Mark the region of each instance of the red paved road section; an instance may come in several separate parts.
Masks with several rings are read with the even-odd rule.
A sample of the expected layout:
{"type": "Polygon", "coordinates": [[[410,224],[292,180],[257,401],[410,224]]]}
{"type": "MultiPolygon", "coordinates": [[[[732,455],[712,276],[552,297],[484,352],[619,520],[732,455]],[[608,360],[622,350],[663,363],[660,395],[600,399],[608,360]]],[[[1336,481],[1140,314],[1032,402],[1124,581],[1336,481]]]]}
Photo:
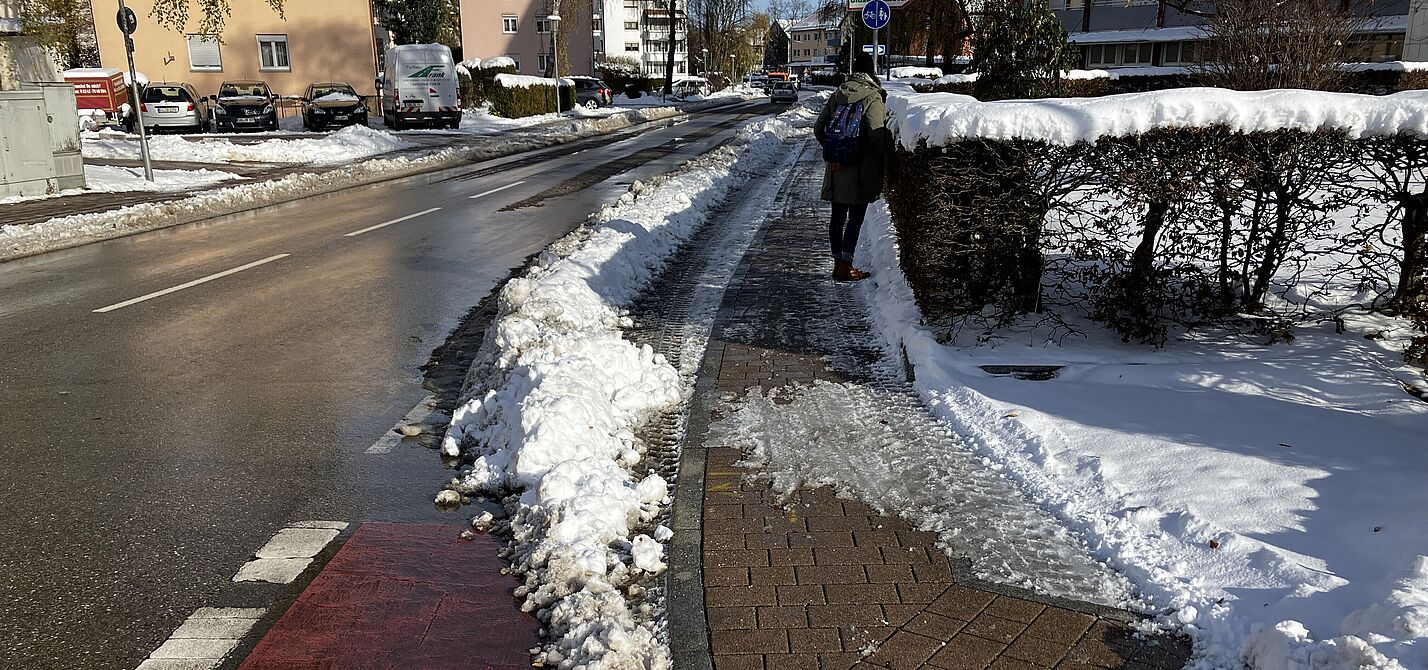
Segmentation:
{"type": "Polygon", "coordinates": [[[471,540],[460,540],[462,526],[368,522],[361,526],[242,663],[239,670],[440,670],[529,669],[529,649],[536,645],[537,620],[520,612],[512,593],[518,582],[502,573],[496,540],[482,534],[471,540]]]}

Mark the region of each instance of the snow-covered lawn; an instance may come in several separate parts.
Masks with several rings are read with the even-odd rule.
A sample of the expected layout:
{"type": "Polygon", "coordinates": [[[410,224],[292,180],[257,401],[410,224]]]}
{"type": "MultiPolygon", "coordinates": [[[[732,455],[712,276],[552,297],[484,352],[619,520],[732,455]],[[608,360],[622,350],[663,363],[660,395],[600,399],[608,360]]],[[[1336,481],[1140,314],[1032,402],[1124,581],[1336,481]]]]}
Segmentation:
{"type": "MultiPolygon", "coordinates": [[[[218,164],[239,162],[308,164],[328,165],[352,161],[410,147],[410,143],[389,132],[360,126],[353,126],[316,138],[288,138],[276,137],[254,144],[237,144],[225,138],[194,136],[190,139],[171,135],[160,135],[149,138],[151,156],[154,160],[183,161],[218,164]]],[[[91,132],[82,135],[82,154],[88,158],[135,159],[140,157],[139,141],[136,136],[107,132],[91,132]]]]}
{"type": "MultiPolygon", "coordinates": [[[[1298,329],[1292,342],[1266,346],[1223,333],[1195,332],[1157,350],[1124,343],[1089,320],[1075,323],[1088,336],[1055,343],[1031,324],[999,331],[991,344],[943,342],[924,323],[898,265],[898,252],[885,205],[871,208],[859,260],[875,272],[867,290],[887,345],[907,351],[922,399],[960,435],[1134,584],[1163,625],[1194,636],[1197,668],[1428,668],[1428,431],[1428,404],[1407,393],[1404,385],[1424,383],[1423,372],[1405,365],[1400,355],[1410,326],[1399,320],[1349,313],[1342,334],[1332,324],[1298,329]],[[1036,382],[987,374],[979,365],[1065,365],[1055,380],[1036,382]]],[[[1155,95],[989,105],[958,97],[893,96],[903,146],[962,137],[1037,137],[1061,144],[1171,125],[1223,123],[1243,129],[1336,127],[1355,135],[1428,130],[1421,93],[1372,98],[1296,92],[1236,94],[1201,89],[1155,95]]],[[[1331,286],[1330,298],[1353,296],[1354,286],[1331,286]]],[[[1299,279],[1309,286],[1321,281],[1312,268],[1299,279]]]]}
{"type": "MultiPolygon", "coordinates": [[[[459,135],[463,134],[494,135],[510,131],[566,121],[575,121],[606,118],[627,111],[614,107],[599,108],[594,110],[578,107],[560,114],[553,113],[511,119],[491,114],[487,108],[464,110],[459,130],[439,129],[402,131],[406,134],[459,135]]],[[[663,108],[670,105],[658,105],[663,108]]]]}
{"type": "Polygon", "coordinates": [[[614,106],[618,108],[645,108],[683,105],[716,100],[750,99],[764,96],[762,91],[744,86],[731,87],[705,95],[693,95],[682,98],[665,98],[661,92],[657,91],[652,93],[644,94],[637,98],[631,98],[622,93],[614,95],[614,106]]]}
{"type": "Polygon", "coordinates": [[[204,169],[194,170],[154,170],[155,182],[149,182],[144,179],[142,168],[133,168],[99,165],[86,165],[84,169],[86,181],[86,188],[65,190],[55,194],[39,196],[15,196],[0,198],[0,204],[8,204],[87,193],[142,191],[176,192],[205,188],[225,181],[241,179],[240,175],[222,171],[204,169]]]}
{"type": "Polygon", "coordinates": [[[662,356],[624,340],[622,308],[631,303],[665,260],[708,218],[712,207],[733,188],[763,176],[763,170],[786,154],[785,140],[806,134],[813,112],[801,107],[780,117],[746,126],[735,140],[649,185],[637,183],[614,205],[597,214],[595,221],[547,249],[525,275],[511,281],[501,291],[498,312],[469,378],[476,393],[455,411],[442,452],[475,460],[451,486],[462,493],[506,496],[513,537],[510,559],[527,584],[516,593],[543,622],[547,640],[542,659],[546,667],[670,668],[668,643],[658,635],[657,604],[643,600],[640,581],[664,571],[664,544],[673,533],[651,523],[668,503],[668,485],[659,475],[635,476],[642,457],[633,433],[645,419],[679,401],[684,390],[680,375],[662,356]]]}

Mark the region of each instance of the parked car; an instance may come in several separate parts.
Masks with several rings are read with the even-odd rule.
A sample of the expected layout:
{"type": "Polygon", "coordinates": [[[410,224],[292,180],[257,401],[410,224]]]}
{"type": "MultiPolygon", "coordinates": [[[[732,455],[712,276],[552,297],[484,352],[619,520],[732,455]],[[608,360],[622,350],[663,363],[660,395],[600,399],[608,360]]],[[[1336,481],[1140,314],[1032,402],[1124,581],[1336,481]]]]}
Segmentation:
{"type": "Polygon", "coordinates": [[[604,81],[590,77],[575,76],[567,78],[574,81],[575,87],[575,101],[577,105],[592,109],[613,105],[613,91],[604,81]]]}
{"type": "Polygon", "coordinates": [[[390,129],[399,130],[416,125],[435,127],[459,128],[462,115],[458,102],[458,84],[455,63],[448,47],[438,44],[410,44],[390,47],[386,52],[384,73],[377,81],[384,120],[390,129]]]}
{"type": "Polygon", "coordinates": [[[310,84],[301,100],[303,125],[307,130],[319,130],[352,125],[366,125],[368,121],[368,112],[364,98],[356,93],[352,86],[346,83],[330,82],[310,84]]]}
{"type": "Polygon", "coordinates": [[[710,83],[705,77],[687,76],[675,80],[672,87],[674,93],[678,98],[683,99],[696,95],[701,96],[707,96],[712,90],[710,83]]]}
{"type": "Polygon", "coordinates": [[[203,132],[207,127],[209,114],[206,100],[200,97],[192,86],[186,83],[159,82],[141,86],[139,116],[145,129],[155,133],[165,130],[185,132],[203,132]]]}
{"type": "Polygon", "coordinates": [[[253,80],[226,81],[220,86],[218,94],[211,99],[214,103],[212,118],[215,131],[278,130],[277,101],[266,82],[253,80]]]}
{"type": "Polygon", "coordinates": [[[772,85],[770,91],[770,102],[777,104],[796,104],[798,101],[798,91],[795,83],[784,81],[775,81],[772,85]]]}

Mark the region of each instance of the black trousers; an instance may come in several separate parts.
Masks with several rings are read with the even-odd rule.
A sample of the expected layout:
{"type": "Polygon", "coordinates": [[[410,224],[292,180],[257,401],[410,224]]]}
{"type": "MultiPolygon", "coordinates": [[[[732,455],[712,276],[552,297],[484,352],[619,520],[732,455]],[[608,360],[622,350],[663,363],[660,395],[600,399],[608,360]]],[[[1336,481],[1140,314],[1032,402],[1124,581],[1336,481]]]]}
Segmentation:
{"type": "Polygon", "coordinates": [[[864,222],[868,205],[864,204],[848,205],[834,202],[832,206],[832,216],[829,235],[833,257],[837,260],[852,261],[862,226],[864,222]]]}

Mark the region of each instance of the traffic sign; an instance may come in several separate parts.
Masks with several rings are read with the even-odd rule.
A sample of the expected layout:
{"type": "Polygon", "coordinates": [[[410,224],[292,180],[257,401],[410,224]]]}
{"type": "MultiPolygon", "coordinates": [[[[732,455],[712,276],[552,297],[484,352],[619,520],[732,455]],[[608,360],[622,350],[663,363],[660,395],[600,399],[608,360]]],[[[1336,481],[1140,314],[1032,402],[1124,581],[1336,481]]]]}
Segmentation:
{"type": "MultiPolygon", "coordinates": [[[[883,56],[887,54],[887,46],[879,44],[876,49],[879,56],[883,56]]],[[[863,52],[871,55],[874,51],[874,45],[866,44],[862,48],[863,52]]]]}
{"type": "Polygon", "coordinates": [[[126,35],[131,35],[137,30],[138,22],[137,16],[133,10],[127,7],[124,7],[116,12],[116,21],[119,29],[126,35]]]}
{"type": "MultiPolygon", "coordinates": [[[[868,3],[869,0],[847,0],[847,10],[851,12],[861,12],[868,3]]],[[[889,7],[893,8],[902,7],[912,0],[884,0],[889,7]]]]}
{"type": "Polygon", "coordinates": [[[869,29],[878,30],[885,28],[890,21],[891,13],[891,9],[885,0],[870,0],[864,7],[861,13],[864,23],[869,29]]]}

